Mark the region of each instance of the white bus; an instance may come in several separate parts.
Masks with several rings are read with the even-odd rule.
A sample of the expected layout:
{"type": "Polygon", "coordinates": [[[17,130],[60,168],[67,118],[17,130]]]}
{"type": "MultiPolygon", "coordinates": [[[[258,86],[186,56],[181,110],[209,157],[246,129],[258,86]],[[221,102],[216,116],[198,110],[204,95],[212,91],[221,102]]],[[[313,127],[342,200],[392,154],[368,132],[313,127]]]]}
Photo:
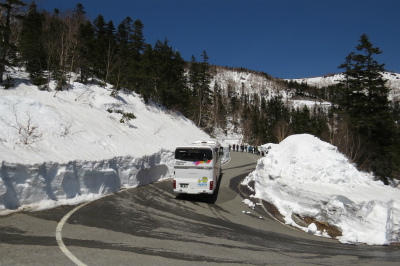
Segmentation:
{"type": "Polygon", "coordinates": [[[193,145],[177,147],[175,151],[175,159],[173,187],[175,193],[200,194],[200,193],[213,194],[217,184],[218,179],[221,173],[221,161],[223,154],[223,148],[218,141],[197,141],[192,144],[193,145]]]}

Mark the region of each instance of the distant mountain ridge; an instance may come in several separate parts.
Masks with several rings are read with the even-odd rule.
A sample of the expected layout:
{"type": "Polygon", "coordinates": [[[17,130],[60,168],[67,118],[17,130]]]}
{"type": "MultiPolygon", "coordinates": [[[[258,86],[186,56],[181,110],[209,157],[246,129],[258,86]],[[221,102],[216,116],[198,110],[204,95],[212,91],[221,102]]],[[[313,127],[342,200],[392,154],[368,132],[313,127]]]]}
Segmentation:
{"type": "MultiPolygon", "coordinates": [[[[211,69],[212,80],[210,86],[211,90],[216,82],[222,89],[227,89],[229,85],[232,88],[239,94],[242,92],[249,94],[255,93],[268,98],[278,95],[282,96],[284,99],[291,98],[290,90],[284,81],[294,81],[298,83],[303,83],[320,88],[326,87],[337,83],[344,78],[343,73],[325,75],[320,77],[316,77],[293,79],[285,79],[275,78],[265,73],[241,68],[232,68],[217,66],[212,66],[211,69]]],[[[388,80],[386,84],[390,90],[389,96],[389,100],[400,100],[400,73],[388,72],[382,73],[384,78],[388,80]]]]}

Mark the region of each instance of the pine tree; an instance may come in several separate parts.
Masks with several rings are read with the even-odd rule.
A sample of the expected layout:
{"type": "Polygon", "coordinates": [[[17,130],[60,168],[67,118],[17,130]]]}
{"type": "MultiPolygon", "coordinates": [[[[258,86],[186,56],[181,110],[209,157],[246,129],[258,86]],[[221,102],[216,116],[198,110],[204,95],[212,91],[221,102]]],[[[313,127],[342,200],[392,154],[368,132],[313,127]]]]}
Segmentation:
{"type": "Polygon", "coordinates": [[[153,57],[153,61],[155,85],[155,96],[154,100],[159,102],[168,108],[179,109],[187,104],[188,97],[188,93],[185,82],[184,71],[186,63],[183,59],[178,51],[174,51],[168,44],[168,40],[166,38],[163,42],[157,41],[152,52],[153,57]]]}
{"type": "Polygon", "coordinates": [[[267,106],[267,102],[265,97],[263,96],[261,97],[260,110],[260,115],[259,142],[254,144],[260,145],[258,144],[260,144],[269,142],[268,133],[268,123],[266,123],[267,119],[266,118],[267,106]]]}
{"type": "Polygon", "coordinates": [[[79,70],[80,74],[80,82],[87,83],[89,78],[93,75],[94,62],[95,38],[94,28],[90,21],[86,21],[79,25],[77,41],[77,66],[79,70]]]}
{"type": "Polygon", "coordinates": [[[132,68],[133,62],[133,47],[132,43],[133,27],[133,20],[129,17],[125,17],[118,26],[116,34],[117,54],[116,75],[114,75],[114,83],[117,90],[121,87],[124,87],[130,90],[135,91],[140,93],[140,89],[134,87],[133,76],[136,74],[132,68]]]}
{"type": "Polygon", "coordinates": [[[133,58],[137,63],[140,59],[140,55],[143,51],[145,47],[145,39],[143,34],[143,30],[144,26],[141,20],[136,20],[133,24],[133,33],[131,37],[132,41],[132,46],[133,58]]]}
{"type": "Polygon", "coordinates": [[[69,80],[67,81],[68,85],[68,89],[71,82],[72,72],[79,73],[81,60],[80,62],[80,29],[83,24],[89,20],[86,17],[86,11],[84,11],[84,6],[80,3],[78,3],[72,13],[72,16],[68,15],[63,19],[66,19],[69,30],[69,47],[66,48],[71,51],[67,54],[67,59],[69,67],[69,72],[68,74],[69,80]]]}
{"type": "Polygon", "coordinates": [[[227,87],[227,94],[229,101],[229,112],[232,117],[232,120],[237,120],[239,112],[239,101],[237,93],[235,90],[235,88],[230,84],[228,84],[227,87]]]}
{"type": "Polygon", "coordinates": [[[192,57],[191,66],[189,70],[189,82],[192,86],[194,102],[195,113],[194,118],[198,126],[207,130],[211,129],[212,119],[211,109],[212,99],[212,95],[213,93],[210,88],[210,83],[211,79],[209,62],[208,61],[209,59],[206,51],[203,51],[201,55],[204,61],[198,63],[193,55],[192,57]]]}
{"type": "Polygon", "coordinates": [[[22,25],[21,34],[18,49],[21,55],[21,60],[25,63],[26,69],[33,81],[34,85],[41,85],[46,83],[46,80],[44,76],[44,72],[46,69],[46,58],[45,49],[43,43],[43,36],[42,24],[44,20],[43,14],[37,12],[37,7],[35,3],[36,2],[32,2],[26,15],[23,20],[22,25]]]}
{"type": "Polygon", "coordinates": [[[385,81],[381,74],[384,70],[384,64],[380,64],[374,60],[373,56],[381,53],[380,49],[371,44],[367,35],[363,34],[360,39],[360,43],[356,48],[360,53],[356,54],[355,52],[350,53],[343,64],[339,68],[345,69],[345,81],[344,86],[345,92],[342,101],[342,106],[348,114],[353,123],[360,133],[367,135],[369,139],[373,138],[375,124],[377,117],[381,111],[388,111],[388,89],[385,85],[385,81]]]}
{"type": "Polygon", "coordinates": [[[350,124],[355,133],[360,135],[367,140],[365,144],[368,148],[370,154],[365,154],[363,160],[370,160],[370,169],[382,178],[386,177],[392,172],[391,163],[395,157],[389,150],[392,150],[397,135],[393,116],[390,110],[388,99],[388,95],[389,89],[385,86],[386,80],[382,77],[382,72],[385,71],[384,64],[379,64],[373,57],[382,53],[380,48],[373,46],[366,34],[363,34],[360,38],[359,43],[356,47],[357,52],[351,52],[346,58],[344,63],[338,67],[344,69],[345,81],[342,83],[343,93],[339,103],[343,110],[343,114],[347,117],[350,124]]]}
{"type": "Polygon", "coordinates": [[[109,42],[107,34],[107,24],[104,19],[103,15],[98,15],[93,22],[95,41],[94,45],[93,58],[94,73],[98,78],[105,79],[106,73],[105,74],[106,65],[107,51],[109,46],[109,42]]]}
{"type": "Polygon", "coordinates": [[[156,76],[154,66],[154,55],[152,46],[150,44],[146,44],[141,58],[140,65],[140,85],[139,92],[143,97],[146,103],[147,103],[149,99],[156,99],[156,76]]]}
{"type": "Polygon", "coordinates": [[[215,125],[220,128],[226,128],[227,120],[227,114],[225,106],[223,102],[223,96],[222,94],[220,85],[216,82],[214,84],[214,94],[213,92],[214,98],[214,104],[213,102],[214,110],[213,112],[214,114],[215,125]]]}
{"type": "Polygon", "coordinates": [[[266,132],[264,133],[267,139],[267,142],[274,142],[278,141],[276,137],[274,136],[273,131],[273,130],[278,123],[282,123],[284,120],[287,124],[290,119],[289,110],[285,106],[281,96],[274,96],[266,102],[266,110],[264,119],[266,119],[262,122],[265,123],[266,132]]]}
{"type": "Polygon", "coordinates": [[[169,96],[172,92],[173,79],[172,74],[173,49],[168,45],[168,41],[166,38],[163,43],[158,39],[154,47],[154,63],[156,79],[156,84],[157,92],[154,100],[160,102],[166,107],[169,103],[169,96]]]}
{"type": "Polygon", "coordinates": [[[143,28],[144,28],[143,24],[140,20],[136,20],[133,24],[133,32],[129,35],[130,43],[131,59],[129,72],[130,70],[132,74],[132,81],[135,91],[139,92],[143,90],[144,83],[143,82],[143,72],[141,68],[142,66],[141,64],[142,54],[145,48],[145,40],[143,34],[143,28]]]}
{"type": "Polygon", "coordinates": [[[62,33],[64,27],[63,22],[59,17],[59,10],[55,9],[53,15],[46,13],[44,15],[44,20],[42,24],[42,42],[46,57],[47,84],[47,88],[49,91],[50,78],[52,77],[56,80],[58,84],[57,89],[61,89],[61,87],[65,81],[63,73],[61,66],[63,61],[62,58],[63,52],[61,48],[63,47],[63,38],[60,38],[60,36],[64,36],[62,33]]]}
{"type": "Polygon", "coordinates": [[[251,118],[250,123],[251,134],[249,140],[250,143],[254,144],[259,142],[260,128],[260,110],[258,105],[256,104],[252,106],[251,118]]]}
{"type": "Polygon", "coordinates": [[[0,83],[4,82],[3,81],[3,75],[6,71],[6,66],[14,66],[13,59],[16,55],[17,48],[15,44],[11,42],[11,19],[13,15],[13,10],[21,6],[26,5],[22,1],[18,0],[8,0],[4,2],[0,2],[0,8],[4,17],[2,17],[0,25],[0,83]]]}
{"type": "Polygon", "coordinates": [[[117,54],[117,47],[115,29],[113,22],[111,20],[107,23],[105,35],[105,40],[107,44],[106,54],[105,61],[105,77],[104,79],[105,83],[108,83],[112,77],[117,66],[118,57],[117,54]]]}

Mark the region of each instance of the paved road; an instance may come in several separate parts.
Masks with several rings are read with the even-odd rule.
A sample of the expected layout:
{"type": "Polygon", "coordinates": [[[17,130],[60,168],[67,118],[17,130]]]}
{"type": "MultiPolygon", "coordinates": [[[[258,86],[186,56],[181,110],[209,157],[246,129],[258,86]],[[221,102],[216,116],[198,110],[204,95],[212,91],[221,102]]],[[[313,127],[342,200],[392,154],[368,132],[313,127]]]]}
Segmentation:
{"type": "Polygon", "coordinates": [[[341,244],[334,240],[316,237],[283,225],[271,217],[259,205],[253,211],[241,202],[247,196],[239,184],[247,174],[254,170],[257,156],[244,153],[232,153],[232,160],[223,167],[223,174],[218,185],[218,193],[214,196],[204,196],[176,195],[172,193],[172,181],[168,180],[111,195],[85,205],[61,207],[47,211],[19,213],[0,218],[0,265],[351,265],[398,265],[400,261],[400,246],[357,246],[341,244]]]}

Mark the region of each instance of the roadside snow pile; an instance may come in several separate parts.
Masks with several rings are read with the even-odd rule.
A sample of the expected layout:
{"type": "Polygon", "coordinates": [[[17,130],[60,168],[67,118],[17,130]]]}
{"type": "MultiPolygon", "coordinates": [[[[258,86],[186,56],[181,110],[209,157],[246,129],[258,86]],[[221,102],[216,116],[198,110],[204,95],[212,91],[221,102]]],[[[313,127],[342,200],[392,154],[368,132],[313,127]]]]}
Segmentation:
{"type": "Polygon", "coordinates": [[[294,214],[303,217],[309,217],[321,222],[336,226],[342,231],[342,236],[337,237],[340,242],[353,244],[362,243],[373,245],[386,245],[400,240],[400,189],[385,186],[382,182],[372,180],[373,176],[367,173],[360,172],[347,160],[345,156],[337,151],[335,147],[311,135],[304,134],[290,136],[279,144],[268,144],[263,147],[271,147],[266,157],[259,159],[256,169],[241,183],[246,186],[250,181],[255,180],[255,197],[266,201],[274,205],[284,217],[286,223],[303,229],[304,231],[318,235],[327,236],[326,232],[317,231],[314,223],[305,228],[296,224],[292,218],[294,214]]]}
{"type": "Polygon", "coordinates": [[[16,87],[8,90],[0,89],[0,215],[8,213],[12,210],[25,209],[44,209],[64,204],[72,204],[95,199],[123,188],[134,187],[151,183],[171,176],[173,172],[173,151],[176,146],[188,144],[196,140],[210,139],[209,135],[197,128],[194,123],[179,114],[171,112],[155,104],[146,105],[141,97],[133,93],[119,92],[116,98],[111,97],[111,88],[104,88],[94,84],[86,85],[76,82],[72,83],[68,91],[41,91],[28,82],[29,78],[26,72],[12,71],[16,87]]]}

